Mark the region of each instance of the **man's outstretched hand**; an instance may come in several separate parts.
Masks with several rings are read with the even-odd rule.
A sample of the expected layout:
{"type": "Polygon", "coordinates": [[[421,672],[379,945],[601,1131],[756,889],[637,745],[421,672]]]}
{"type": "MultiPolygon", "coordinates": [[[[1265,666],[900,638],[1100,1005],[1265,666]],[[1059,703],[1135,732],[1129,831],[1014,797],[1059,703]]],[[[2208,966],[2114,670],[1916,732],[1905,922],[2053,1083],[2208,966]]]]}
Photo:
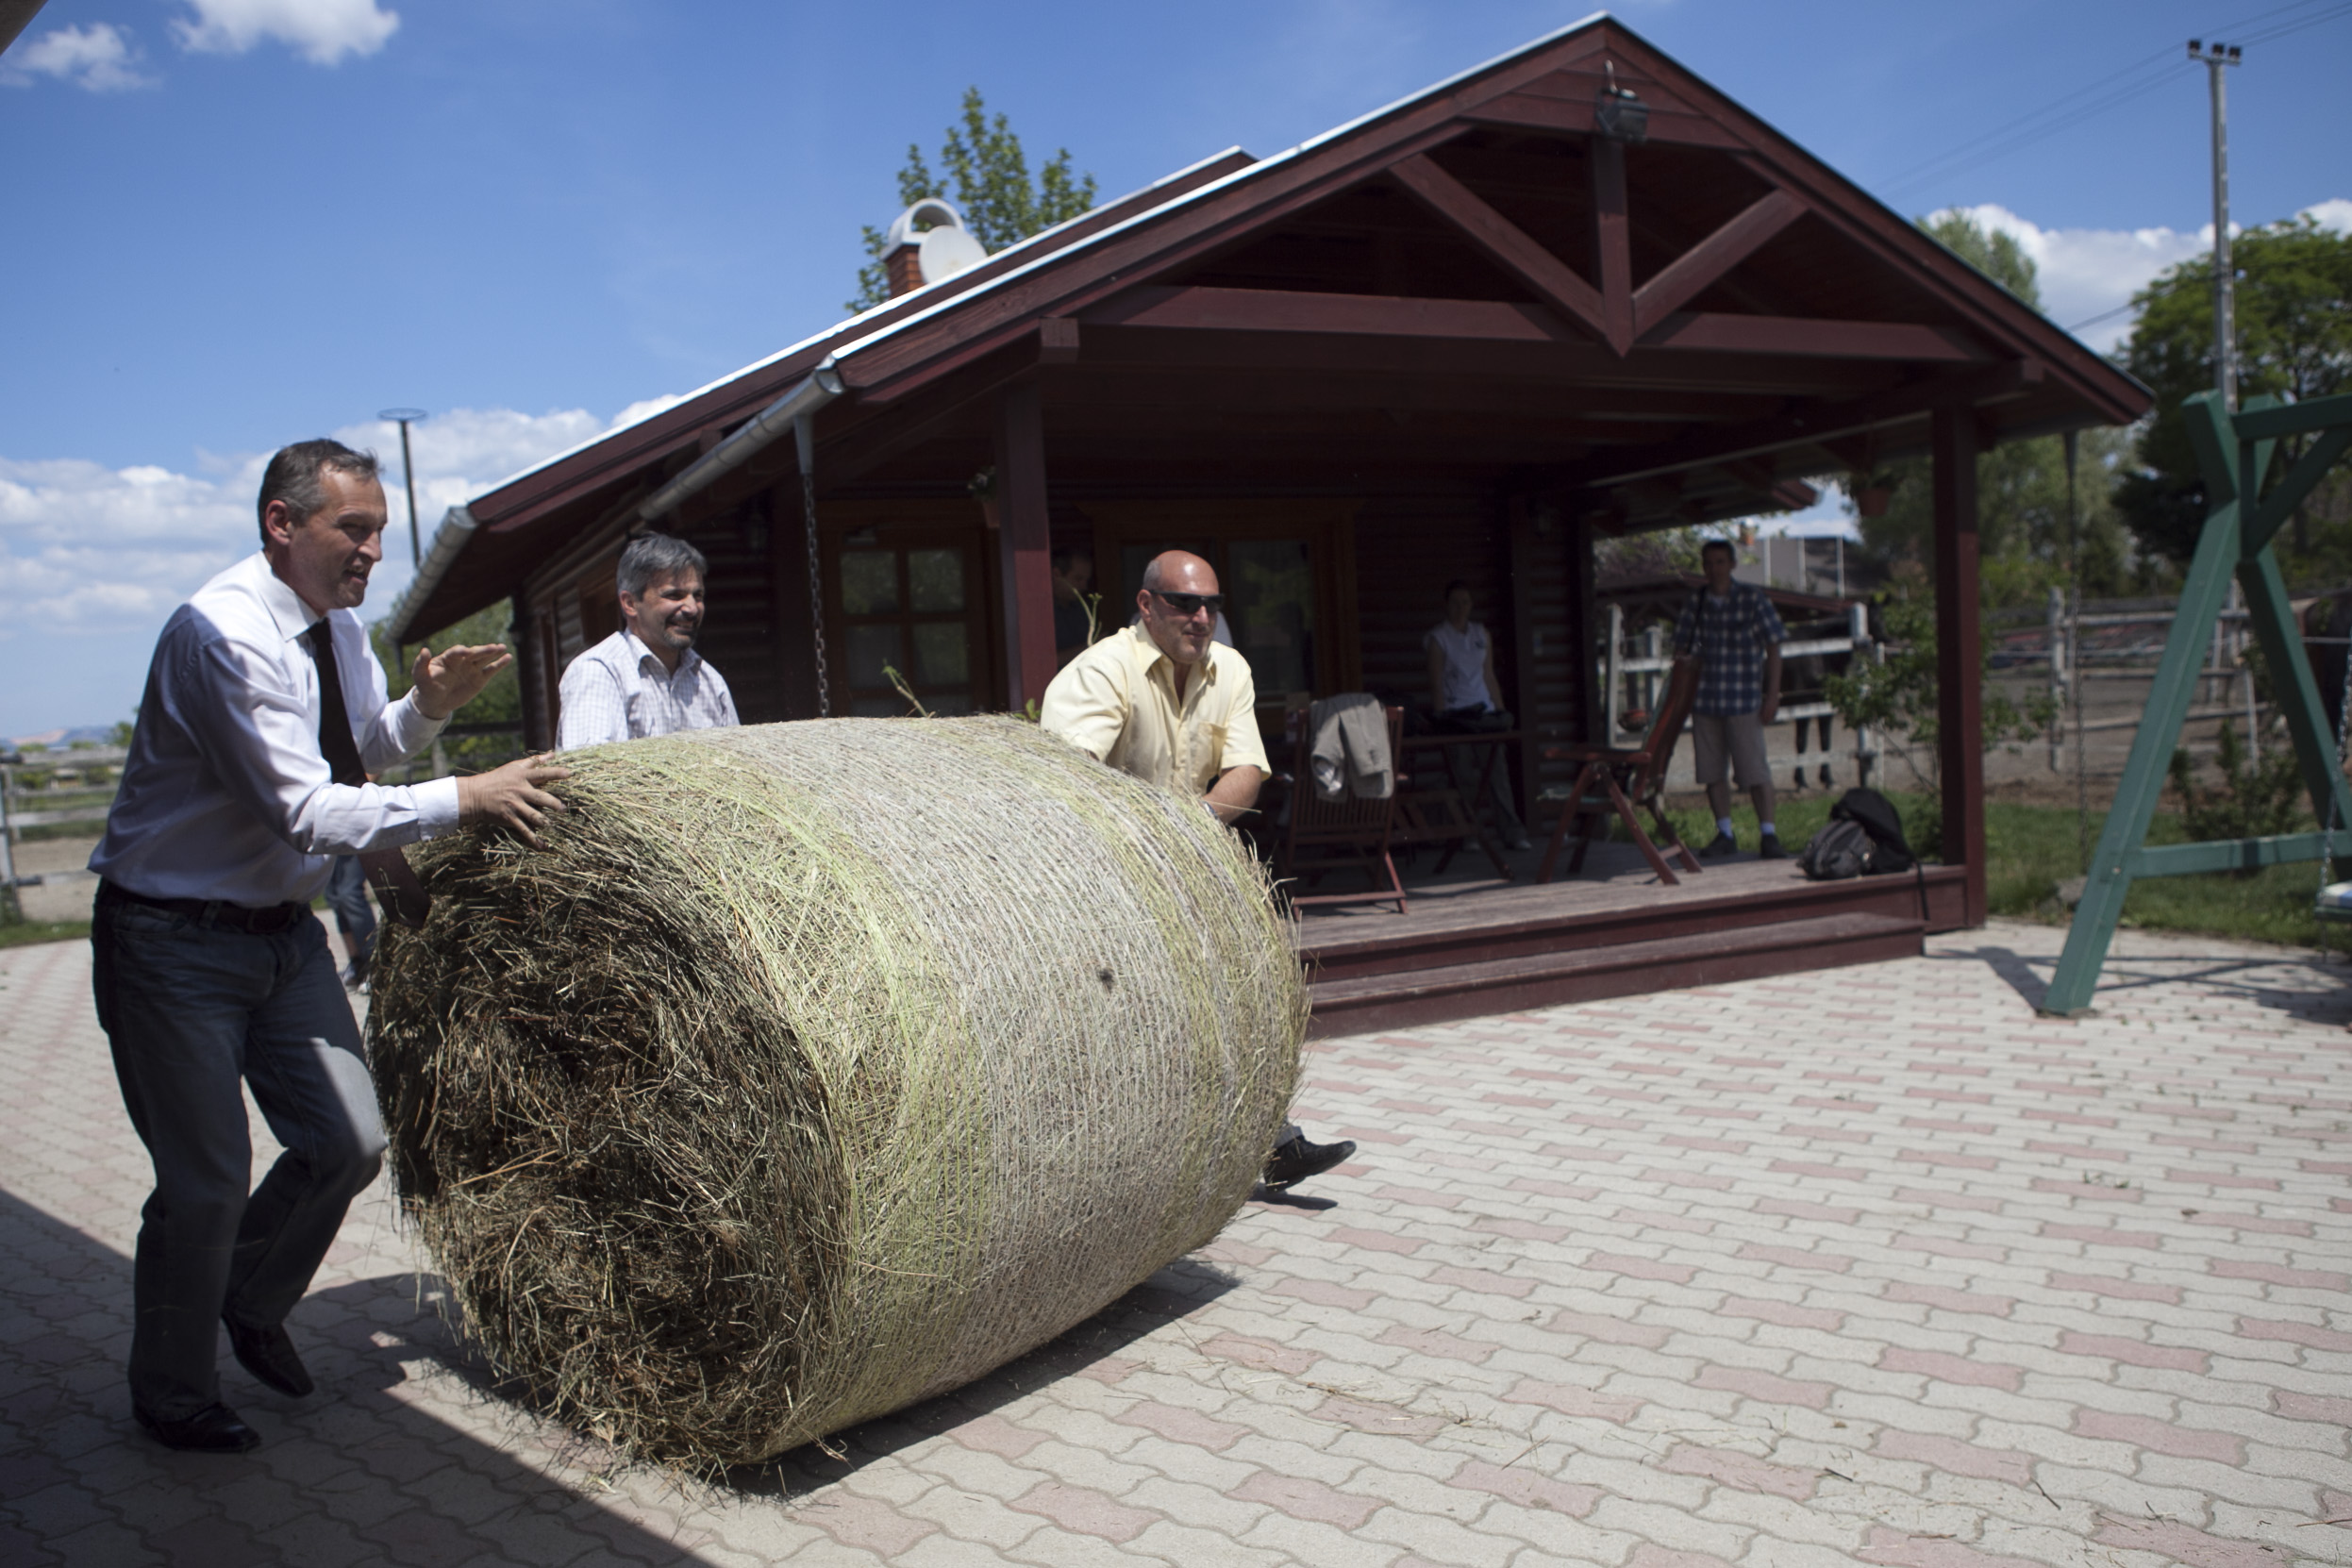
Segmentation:
{"type": "Polygon", "coordinates": [[[459,822],[469,824],[487,820],[500,823],[533,848],[542,847],[534,830],[543,825],[543,813],[563,811],[562,802],[540,787],[570,777],[570,771],[542,756],[520,759],[486,774],[459,777],[459,822]]]}
{"type": "Polygon", "coordinates": [[[436,721],[446,719],[480,692],[494,675],[511,661],[512,654],[501,644],[451,648],[437,656],[426,646],[420,646],[411,673],[416,707],[426,718],[436,721]]]}

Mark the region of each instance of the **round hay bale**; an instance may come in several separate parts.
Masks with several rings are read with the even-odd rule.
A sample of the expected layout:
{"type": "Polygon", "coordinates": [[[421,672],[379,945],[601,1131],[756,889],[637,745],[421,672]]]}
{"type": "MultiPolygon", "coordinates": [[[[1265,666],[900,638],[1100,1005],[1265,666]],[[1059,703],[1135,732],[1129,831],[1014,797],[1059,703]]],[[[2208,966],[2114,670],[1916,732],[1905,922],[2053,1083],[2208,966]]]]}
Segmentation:
{"type": "Polygon", "coordinates": [[[502,837],[463,832],[422,847],[414,859],[435,900],[424,931],[389,928],[375,971],[371,1043],[401,1197],[490,1359],[592,1431],[636,1455],[702,1464],[755,1460],[962,1384],[1062,1332],[1215,1234],[1248,1195],[1293,1093],[1308,1008],[1298,966],[1259,866],[1194,804],[1124,777],[1032,726],[1004,719],[825,721],[709,731],[573,754],[564,812],[534,852],[502,837]]]}

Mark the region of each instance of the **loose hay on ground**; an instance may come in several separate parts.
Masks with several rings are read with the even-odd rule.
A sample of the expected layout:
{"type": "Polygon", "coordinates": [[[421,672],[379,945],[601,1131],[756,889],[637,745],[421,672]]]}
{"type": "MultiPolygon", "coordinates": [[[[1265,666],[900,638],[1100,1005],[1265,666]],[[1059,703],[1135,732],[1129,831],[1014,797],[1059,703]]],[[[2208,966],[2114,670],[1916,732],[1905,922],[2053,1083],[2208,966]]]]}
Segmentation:
{"type": "Polygon", "coordinates": [[[371,1040],[399,1191],[477,1338],[497,1365],[543,1390],[559,1410],[632,1453],[701,1464],[757,1460],[971,1380],[1080,1321],[1215,1233],[1246,1197],[1293,1092],[1307,1004],[1296,964],[1259,868],[1197,806],[1114,774],[1031,725],[969,720],[838,720],[707,732],[580,753],[544,850],[467,832],[425,846],[413,857],[435,899],[424,932],[389,931],[376,966],[371,1040]]]}

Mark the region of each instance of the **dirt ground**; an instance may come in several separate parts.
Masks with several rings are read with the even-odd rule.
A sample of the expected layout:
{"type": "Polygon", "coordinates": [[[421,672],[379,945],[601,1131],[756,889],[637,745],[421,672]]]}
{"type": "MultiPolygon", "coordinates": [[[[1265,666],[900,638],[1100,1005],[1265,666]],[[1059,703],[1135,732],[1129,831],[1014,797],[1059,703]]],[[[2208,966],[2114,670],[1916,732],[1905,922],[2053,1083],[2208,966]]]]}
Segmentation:
{"type": "MultiPolygon", "coordinates": [[[[36,921],[87,921],[97,886],[95,877],[82,876],[61,882],[19,889],[19,898],[25,918],[36,921]]],[[[20,843],[14,847],[15,865],[20,876],[78,871],[85,867],[99,840],[96,835],[81,838],[39,841],[20,843]]]]}

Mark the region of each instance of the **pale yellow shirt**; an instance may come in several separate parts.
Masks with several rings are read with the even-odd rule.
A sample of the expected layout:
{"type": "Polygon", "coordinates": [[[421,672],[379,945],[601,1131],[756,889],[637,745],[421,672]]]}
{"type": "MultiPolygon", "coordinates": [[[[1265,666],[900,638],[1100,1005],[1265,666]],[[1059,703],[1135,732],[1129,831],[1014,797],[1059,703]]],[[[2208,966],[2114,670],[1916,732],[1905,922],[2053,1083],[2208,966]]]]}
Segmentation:
{"type": "Polygon", "coordinates": [[[1182,700],[1176,695],[1175,666],[1139,625],[1127,626],[1086,649],[1059,673],[1046,690],[1041,712],[1042,726],[1121,771],[1158,786],[1202,795],[1220,774],[1242,764],[1271,772],[1256,720],[1254,681],[1246,659],[1231,647],[1212,642],[1203,661],[1193,666],[1182,700]]]}

